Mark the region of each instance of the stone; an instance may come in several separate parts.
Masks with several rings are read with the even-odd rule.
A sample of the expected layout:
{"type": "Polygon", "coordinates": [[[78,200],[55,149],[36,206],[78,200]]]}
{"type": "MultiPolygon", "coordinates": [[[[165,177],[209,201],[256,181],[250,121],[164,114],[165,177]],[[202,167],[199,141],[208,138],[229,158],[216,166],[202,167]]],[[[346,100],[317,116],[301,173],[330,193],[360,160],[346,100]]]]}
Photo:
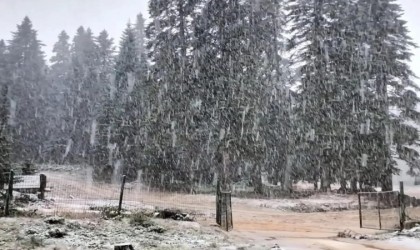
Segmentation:
{"type": "Polygon", "coordinates": [[[66,234],[67,236],[67,232],[61,229],[57,228],[53,229],[49,231],[48,230],[48,235],[53,238],[63,238],[66,234]]]}
{"type": "Polygon", "coordinates": [[[58,217],[53,216],[55,217],[50,217],[45,219],[44,222],[48,224],[59,224],[63,225],[65,222],[64,218],[58,217]]]}
{"type": "Polygon", "coordinates": [[[158,226],[152,226],[148,228],[148,231],[151,232],[155,232],[160,234],[165,232],[167,230],[162,227],[158,226]]]}
{"type": "Polygon", "coordinates": [[[67,224],[67,228],[75,230],[73,229],[81,229],[81,225],[76,221],[72,221],[68,223],[67,224]]]}
{"type": "Polygon", "coordinates": [[[124,243],[120,244],[114,245],[114,250],[134,250],[133,246],[129,243],[124,243]]]}
{"type": "Polygon", "coordinates": [[[25,233],[28,235],[31,235],[39,233],[35,230],[33,229],[28,229],[28,231],[27,229],[25,233]]]}

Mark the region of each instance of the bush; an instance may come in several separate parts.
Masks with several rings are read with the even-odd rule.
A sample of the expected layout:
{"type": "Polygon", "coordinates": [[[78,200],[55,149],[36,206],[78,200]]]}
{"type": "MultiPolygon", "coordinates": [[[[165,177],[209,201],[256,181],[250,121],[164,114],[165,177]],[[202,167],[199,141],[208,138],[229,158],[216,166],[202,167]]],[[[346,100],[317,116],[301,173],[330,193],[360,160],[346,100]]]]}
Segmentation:
{"type": "Polygon", "coordinates": [[[101,209],[101,213],[102,217],[106,219],[109,218],[114,218],[118,216],[119,215],[118,212],[118,207],[108,206],[109,207],[104,207],[101,209]]]}
{"type": "Polygon", "coordinates": [[[135,212],[137,213],[133,213],[130,217],[130,225],[135,226],[141,226],[147,228],[154,225],[154,224],[147,215],[143,212],[135,212]]]}

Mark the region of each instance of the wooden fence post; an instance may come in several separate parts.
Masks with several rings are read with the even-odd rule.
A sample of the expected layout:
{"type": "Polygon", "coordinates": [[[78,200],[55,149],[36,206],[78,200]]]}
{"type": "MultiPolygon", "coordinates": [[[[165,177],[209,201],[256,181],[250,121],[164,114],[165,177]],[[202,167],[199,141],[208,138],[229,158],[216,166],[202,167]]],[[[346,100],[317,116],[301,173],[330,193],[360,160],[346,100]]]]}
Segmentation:
{"type": "Polygon", "coordinates": [[[361,200],[361,195],[362,194],[358,193],[358,197],[359,211],[359,218],[360,228],[361,228],[363,227],[362,220],[361,200]]]}
{"type": "Polygon", "coordinates": [[[403,181],[400,181],[400,215],[400,230],[403,230],[404,228],[405,216],[406,218],[405,211],[405,200],[404,195],[405,197],[404,190],[404,185],[403,181]]]}
{"type": "Polygon", "coordinates": [[[8,184],[8,188],[6,196],[5,213],[6,216],[9,216],[10,212],[10,202],[13,196],[13,189],[14,173],[12,169],[10,172],[8,184]]]}
{"type": "Polygon", "coordinates": [[[226,205],[226,215],[227,225],[226,230],[229,231],[233,229],[233,218],[232,209],[231,196],[231,192],[227,192],[225,195],[226,205]]]}
{"type": "Polygon", "coordinates": [[[122,204],[124,189],[126,179],[126,175],[124,175],[122,181],[121,189],[120,194],[119,203],[118,210],[118,214],[121,214],[122,204]]]}
{"type": "Polygon", "coordinates": [[[233,229],[232,209],[231,204],[231,193],[229,192],[220,192],[220,197],[221,195],[220,202],[220,224],[221,228],[227,230],[225,231],[229,231],[233,229]]]}
{"type": "Polygon", "coordinates": [[[226,197],[224,192],[221,192],[221,196],[220,213],[220,220],[221,222],[220,227],[225,230],[228,231],[227,214],[227,205],[225,197],[226,197]]]}
{"type": "Polygon", "coordinates": [[[218,178],[216,188],[216,223],[219,225],[221,225],[221,204],[220,187],[220,181],[218,178]]]}
{"type": "Polygon", "coordinates": [[[379,225],[379,229],[382,230],[381,214],[380,205],[380,196],[378,193],[377,200],[377,205],[378,213],[379,225]]]}
{"type": "Polygon", "coordinates": [[[47,182],[47,178],[46,175],[42,174],[40,174],[40,193],[39,198],[41,199],[45,199],[45,191],[47,182]]]}

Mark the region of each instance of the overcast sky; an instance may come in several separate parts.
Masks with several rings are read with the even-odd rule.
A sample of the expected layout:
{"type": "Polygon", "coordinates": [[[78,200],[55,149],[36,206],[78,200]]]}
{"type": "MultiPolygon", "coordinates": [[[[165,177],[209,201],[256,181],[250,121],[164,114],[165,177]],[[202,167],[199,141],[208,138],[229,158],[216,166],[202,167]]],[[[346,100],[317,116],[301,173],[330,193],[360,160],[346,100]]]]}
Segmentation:
{"type": "MultiPolygon", "coordinates": [[[[16,25],[19,24],[26,15],[32,20],[34,27],[38,32],[39,39],[45,44],[44,50],[49,58],[51,55],[52,46],[57,40],[57,36],[63,29],[72,37],[79,26],[90,27],[96,35],[105,28],[117,43],[120,36],[128,21],[135,22],[136,15],[141,12],[146,18],[148,15],[147,10],[148,0],[0,0],[0,39],[10,40],[11,36],[11,32],[16,30],[16,25]]],[[[405,12],[403,18],[407,21],[411,36],[416,43],[420,44],[420,0],[398,0],[405,12]]],[[[413,71],[420,77],[420,49],[415,49],[411,65],[413,71]]],[[[420,85],[420,80],[416,80],[416,82],[420,85]]]]}
{"type": "Polygon", "coordinates": [[[146,18],[148,14],[148,0],[0,0],[0,39],[11,40],[11,31],[16,31],[16,25],[20,23],[26,15],[31,19],[34,27],[38,32],[38,38],[46,45],[43,50],[49,58],[52,53],[52,46],[56,42],[59,33],[64,29],[72,38],[79,26],[90,27],[96,36],[101,31],[106,29],[110,35],[117,43],[129,20],[135,22],[137,14],[141,12],[146,18]]]}

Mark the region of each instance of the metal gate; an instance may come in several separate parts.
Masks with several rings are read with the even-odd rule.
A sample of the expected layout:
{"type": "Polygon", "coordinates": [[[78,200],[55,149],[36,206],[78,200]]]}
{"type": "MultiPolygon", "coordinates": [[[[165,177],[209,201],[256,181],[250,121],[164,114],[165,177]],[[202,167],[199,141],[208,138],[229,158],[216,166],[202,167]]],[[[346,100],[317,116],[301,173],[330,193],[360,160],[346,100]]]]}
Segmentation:
{"type": "Polygon", "coordinates": [[[400,229],[402,225],[402,215],[404,210],[402,206],[400,201],[401,199],[400,192],[396,191],[386,191],[382,192],[361,192],[358,194],[359,210],[360,228],[366,228],[384,230],[393,230],[400,229]]]}

